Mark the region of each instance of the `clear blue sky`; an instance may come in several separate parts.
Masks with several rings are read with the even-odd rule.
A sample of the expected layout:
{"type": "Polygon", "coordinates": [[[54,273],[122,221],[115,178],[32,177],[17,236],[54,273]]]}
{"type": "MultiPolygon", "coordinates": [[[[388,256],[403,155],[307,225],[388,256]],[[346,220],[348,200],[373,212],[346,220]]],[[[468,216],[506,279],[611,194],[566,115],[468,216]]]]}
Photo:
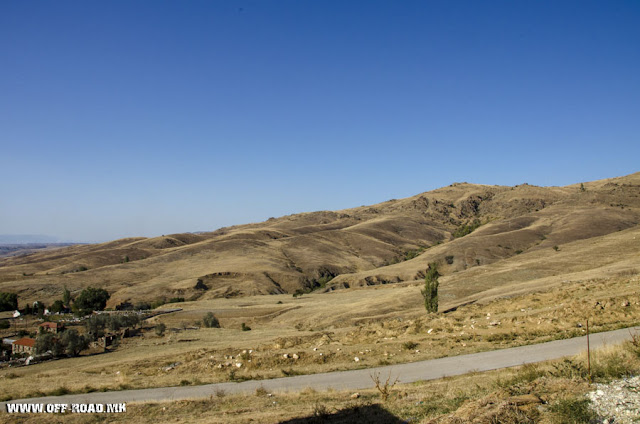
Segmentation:
{"type": "Polygon", "coordinates": [[[130,236],[152,236],[177,232],[209,230],[304,211],[339,209],[409,196],[458,181],[495,184],[561,185],[640,172],[640,1],[265,1],[43,1],[3,0],[0,11],[0,234],[47,234],[74,241],[98,241],[130,236]]]}

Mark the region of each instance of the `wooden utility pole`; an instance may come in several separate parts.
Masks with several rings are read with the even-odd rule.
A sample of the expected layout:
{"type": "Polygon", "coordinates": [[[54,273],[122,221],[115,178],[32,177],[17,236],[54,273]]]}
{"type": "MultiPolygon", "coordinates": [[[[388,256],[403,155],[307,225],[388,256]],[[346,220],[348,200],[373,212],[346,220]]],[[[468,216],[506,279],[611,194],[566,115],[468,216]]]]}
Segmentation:
{"type": "Polygon", "coordinates": [[[591,368],[590,363],[590,347],[589,326],[589,321],[587,317],[586,322],[587,339],[588,365],[588,376],[589,384],[592,384],[591,368]]]}

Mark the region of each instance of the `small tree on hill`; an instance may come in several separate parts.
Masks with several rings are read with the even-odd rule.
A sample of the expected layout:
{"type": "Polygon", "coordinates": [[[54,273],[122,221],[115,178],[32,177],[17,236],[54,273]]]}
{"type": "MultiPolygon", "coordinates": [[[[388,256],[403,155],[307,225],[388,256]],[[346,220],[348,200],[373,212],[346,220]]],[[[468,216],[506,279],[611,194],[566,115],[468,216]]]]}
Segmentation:
{"type": "Polygon", "coordinates": [[[440,275],[438,271],[438,267],[436,262],[434,262],[429,264],[429,267],[426,272],[425,281],[425,287],[421,292],[424,299],[425,305],[427,312],[438,312],[438,279],[440,275]]]}
{"type": "Polygon", "coordinates": [[[209,312],[204,316],[203,321],[203,325],[208,328],[220,328],[220,324],[219,321],[212,312],[209,312]]]}

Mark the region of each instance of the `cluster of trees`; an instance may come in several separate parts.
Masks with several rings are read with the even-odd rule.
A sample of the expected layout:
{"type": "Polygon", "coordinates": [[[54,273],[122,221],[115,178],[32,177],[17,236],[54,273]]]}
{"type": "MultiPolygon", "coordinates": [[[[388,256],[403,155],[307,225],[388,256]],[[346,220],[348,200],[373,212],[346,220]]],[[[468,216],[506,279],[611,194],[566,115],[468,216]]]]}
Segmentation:
{"type": "MultiPolygon", "coordinates": [[[[73,300],[70,291],[65,287],[62,298],[54,301],[52,305],[48,308],[50,312],[57,313],[65,312],[72,306],[73,311],[80,315],[87,315],[94,311],[104,310],[110,295],[105,289],[89,287],[85,289],[73,300]]],[[[0,292],[0,311],[9,311],[18,309],[18,296],[14,293],[10,293],[0,292]]],[[[23,314],[33,314],[41,316],[47,307],[42,301],[35,301],[32,305],[28,304],[23,309],[23,314]]]]}
{"type": "Polygon", "coordinates": [[[106,329],[113,331],[118,331],[124,328],[135,328],[140,322],[140,317],[137,315],[107,315],[101,314],[92,316],[85,320],[84,323],[87,335],[92,340],[96,340],[104,335],[106,329]]]}
{"type": "Polygon", "coordinates": [[[35,350],[38,355],[50,351],[52,355],[57,357],[65,355],[72,356],[78,356],[82,350],[88,348],[90,341],[88,337],[79,334],[77,330],[73,329],[69,329],[59,334],[55,334],[47,332],[41,332],[36,338],[35,350]]]}
{"type": "Polygon", "coordinates": [[[0,292],[0,311],[8,311],[17,310],[18,308],[17,294],[13,293],[0,292]]]}

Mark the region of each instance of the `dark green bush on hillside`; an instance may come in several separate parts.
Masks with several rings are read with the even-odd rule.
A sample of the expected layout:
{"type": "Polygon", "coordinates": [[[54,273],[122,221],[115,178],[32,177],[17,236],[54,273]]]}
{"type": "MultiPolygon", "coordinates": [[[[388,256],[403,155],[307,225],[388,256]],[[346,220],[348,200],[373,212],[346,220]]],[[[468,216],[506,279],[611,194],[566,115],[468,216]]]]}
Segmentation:
{"type": "Polygon", "coordinates": [[[211,311],[204,316],[203,321],[203,325],[208,328],[220,328],[220,325],[219,321],[211,311]]]}
{"type": "Polygon", "coordinates": [[[469,234],[482,225],[479,219],[476,218],[470,223],[462,225],[455,230],[453,234],[453,238],[457,238],[465,236],[469,234]]]}

